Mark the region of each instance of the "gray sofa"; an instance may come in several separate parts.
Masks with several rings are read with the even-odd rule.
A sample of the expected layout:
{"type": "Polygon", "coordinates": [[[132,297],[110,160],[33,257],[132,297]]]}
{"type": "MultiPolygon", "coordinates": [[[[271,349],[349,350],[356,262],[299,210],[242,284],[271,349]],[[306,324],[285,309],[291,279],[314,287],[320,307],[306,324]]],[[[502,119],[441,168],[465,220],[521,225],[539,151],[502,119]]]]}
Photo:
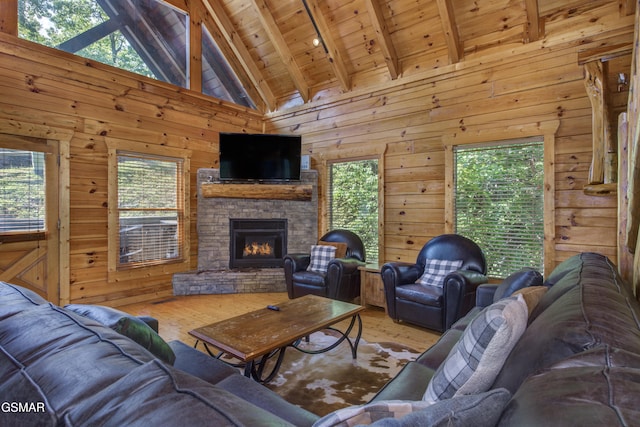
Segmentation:
{"type": "MultiPolygon", "coordinates": [[[[0,414],[0,425],[22,426],[149,425],[333,425],[332,414],[322,419],[287,402],[266,388],[239,374],[237,370],[178,341],[168,343],[169,353],[149,332],[130,319],[100,318],[77,307],[60,308],[17,286],[0,282],[0,400],[4,402],[0,414]],[[136,337],[136,343],[123,335],[136,337]]],[[[445,400],[397,419],[385,418],[376,422],[382,426],[437,425],[474,426],[487,425],[510,426],[637,426],[640,416],[640,306],[627,285],[621,281],[614,266],[605,256],[584,252],[562,263],[546,279],[544,284],[548,289],[530,314],[527,328],[507,358],[489,392],[445,400]]],[[[438,342],[413,362],[408,363],[366,406],[378,417],[390,415],[389,400],[415,401],[418,409],[429,381],[482,307],[511,294],[514,290],[537,283],[535,274],[526,272],[517,279],[498,286],[484,285],[478,291],[478,306],[441,336],[438,342]]]]}
{"type": "MultiPolygon", "coordinates": [[[[623,426],[640,425],[640,307],[630,287],[621,280],[614,265],[604,256],[593,253],[582,253],[562,262],[542,283],[548,288],[529,316],[527,328],[507,358],[492,386],[491,390],[506,389],[513,395],[497,418],[499,426],[623,426]]],[[[485,305],[508,295],[517,288],[534,284],[530,274],[528,279],[498,287],[485,285],[478,292],[478,306],[441,336],[438,342],[413,362],[408,363],[401,372],[377,393],[371,403],[389,400],[421,400],[429,382],[471,321],[485,305]]]]}
{"type": "MultiPolygon", "coordinates": [[[[178,341],[163,343],[147,325],[141,327],[135,319],[123,318],[108,327],[107,323],[114,319],[100,318],[101,323],[81,314],[81,306],[62,308],[49,303],[33,292],[17,286],[0,282],[0,402],[0,426],[151,426],[246,425],[311,426],[319,417],[287,402],[265,387],[241,375],[237,370],[178,341]],[[127,337],[137,338],[138,343],[127,337]]],[[[84,314],[93,317],[96,311],[84,314]]],[[[144,319],[153,324],[152,319],[144,319]]]]}

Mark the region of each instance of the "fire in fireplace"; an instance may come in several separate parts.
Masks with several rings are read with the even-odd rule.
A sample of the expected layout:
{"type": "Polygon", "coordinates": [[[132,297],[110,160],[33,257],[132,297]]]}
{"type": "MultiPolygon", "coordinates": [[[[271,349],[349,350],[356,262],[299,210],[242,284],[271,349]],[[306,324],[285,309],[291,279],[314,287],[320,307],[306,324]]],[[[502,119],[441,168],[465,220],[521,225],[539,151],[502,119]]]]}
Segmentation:
{"type": "Polygon", "coordinates": [[[287,219],[230,219],[230,260],[229,265],[230,269],[243,268],[274,268],[282,266],[282,259],[286,253],[287,243],[287,219]]]}

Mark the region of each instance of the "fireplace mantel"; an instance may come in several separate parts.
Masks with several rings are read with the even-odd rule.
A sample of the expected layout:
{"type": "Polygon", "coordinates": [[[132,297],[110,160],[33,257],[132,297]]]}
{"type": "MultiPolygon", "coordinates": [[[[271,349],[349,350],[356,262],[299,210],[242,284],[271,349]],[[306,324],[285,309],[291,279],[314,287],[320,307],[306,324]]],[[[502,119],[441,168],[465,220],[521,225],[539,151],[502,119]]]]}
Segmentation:
{"type": "Polygon", "coordinates": [[[290,200],[303,201],[310,201],[313,196],[313,186],[306,184],[289,184],[245,183],[229,183],[216,182],[212,183],[201,183],[201,195],[205,198],[230,198],[253,199],[290,200]]]}

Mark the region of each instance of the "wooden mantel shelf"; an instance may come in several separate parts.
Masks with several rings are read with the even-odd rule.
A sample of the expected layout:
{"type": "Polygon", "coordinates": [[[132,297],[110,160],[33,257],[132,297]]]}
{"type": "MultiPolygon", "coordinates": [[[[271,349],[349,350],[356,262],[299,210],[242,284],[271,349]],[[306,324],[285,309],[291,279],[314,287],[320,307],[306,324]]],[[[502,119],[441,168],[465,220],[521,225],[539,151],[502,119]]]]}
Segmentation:
{"type": "Polygon", "coordinates": [[[278,184],[256,183],[244,183],[240,184],[228,183],[201,183],[201,193],[204,198],[236,198],[259,199],[293,200],[300,201],[311,201],[313,193],[313,186],[304,184],[278,184]]]}

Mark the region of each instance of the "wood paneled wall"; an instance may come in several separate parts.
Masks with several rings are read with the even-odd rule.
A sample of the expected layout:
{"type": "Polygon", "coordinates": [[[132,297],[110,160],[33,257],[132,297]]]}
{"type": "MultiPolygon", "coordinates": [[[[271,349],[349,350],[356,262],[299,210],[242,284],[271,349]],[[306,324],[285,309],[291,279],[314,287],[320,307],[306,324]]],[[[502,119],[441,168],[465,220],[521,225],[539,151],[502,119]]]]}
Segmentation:
{"type": "MultiPolygon", "coordinates": [[[[384,162],[385,206],[384,213],[385,247],[381,259],[413,261],[423,244],[445,230],[445,158],[444,142],[465,133],[465,140],[489,141],[497,135],[518,138],[524,129],[549,121],[559,121],[555,142],[555,213],[553,219],[555,226],[553,266],[580,251],[597,251],[616,260],[617,202],[615,197],[599,197],[584,195],[583,188],[588,176],[591,159],[591,107],[583,82],[583,68],[578,62],[579,53],[609,46],[632,45],[634,17],[621,17],[614,2],[598,10],[599,19],[576,32],[569,26],[547,26],[546,39],[528,44],[517,43],[481,56],[467,55],[462,62],[379,85],[375,91],[356,91],[327,100],[315,101],[292,111],[270,114],[267,131],[301,133],[305,149],[312,157],[312,166],[322,165],[326,160],[372,155],[385,146],[384,162]]],[[[613,61],[610,68],[628,72],[631,58],[628,54],[613,61]]],[[[324,185],[321,185],[321,200],[325,202],[324,185]]],[[[321,170],[321,184],[326,178],[321,170]]]]}
{"type": "MultiPolygon", "coordinates": [[[[460,63],[408,74],[366,90],[367,82],[356,79],[353,91],[342,94],[317,91],[314,100],[300,107],[264,115],[22,40],[0,33],[0,122],[5,124],[0,134],[19,128],[22,135],[29,135],[31,127],[57,134],[70,134],[68,159],[69,243],[68,270],[68,299],[72,302],[118,305],[171,295],[170,273],[150,273],[141,278],[109,281],[107,271],[107,139],[127,141],[191,150],[191,269],[196,267],[197,254],[195,174],[200,167],[217,167],[219,131],[236,131],[300,133],[314,168],[336,159],[384,156],[384,260],[413,260],[425,241],[445,231],[445,141],[458,134],[477,135],[479,140],[491,139],[496,133],[519,135],[521,130],[545,122],[560,121],[555,140],[554,264],[580,251],[598,251],[616,260],[617,198],[589,196],[583,193],[591,160],[591,107],[583,82],[583,67],[577,63],[580,52],[633,43],[634,16],[621,16],[615,1],[593,12],[597,19],[581,18],[580,26],[547,24],[545,39],[526,44],[518,42],[477,53],[468,52],[460,63]]],[[[324,195],[325,170],[320,170],[320,192],[324,195]]],[[[619,69],[627,68],[631,58],[617,60],[619,69]]],[[[320,220],[321,231],[327,219],[320,220]]]]}
{"type": "Polygon", "coordinates": [[[69,204],[69,260],[63,265],[68,265],[69,284],[62,283],[61,287],[69,286],[68,293],[70,302],[119,304],[172,295],[170,271],[150,269],[137,278],[109,281],[107,271],[107,140],[129,142],[191,150],[190,214],[191,268],[195,268],[197,263],[196,204],[196,173],[199,168],[218,167],[218,132],[223,131],[263,132],[263,119],[261,114],[155,81],[0,33],[0,123],[8,123],[0,133],[11,133],[12,129],[20,128],[22,133],[30,134],[27,129],[46,126],[53,133],[71,133],[69,159],[70,184],[68,190],[69,204]]]}

